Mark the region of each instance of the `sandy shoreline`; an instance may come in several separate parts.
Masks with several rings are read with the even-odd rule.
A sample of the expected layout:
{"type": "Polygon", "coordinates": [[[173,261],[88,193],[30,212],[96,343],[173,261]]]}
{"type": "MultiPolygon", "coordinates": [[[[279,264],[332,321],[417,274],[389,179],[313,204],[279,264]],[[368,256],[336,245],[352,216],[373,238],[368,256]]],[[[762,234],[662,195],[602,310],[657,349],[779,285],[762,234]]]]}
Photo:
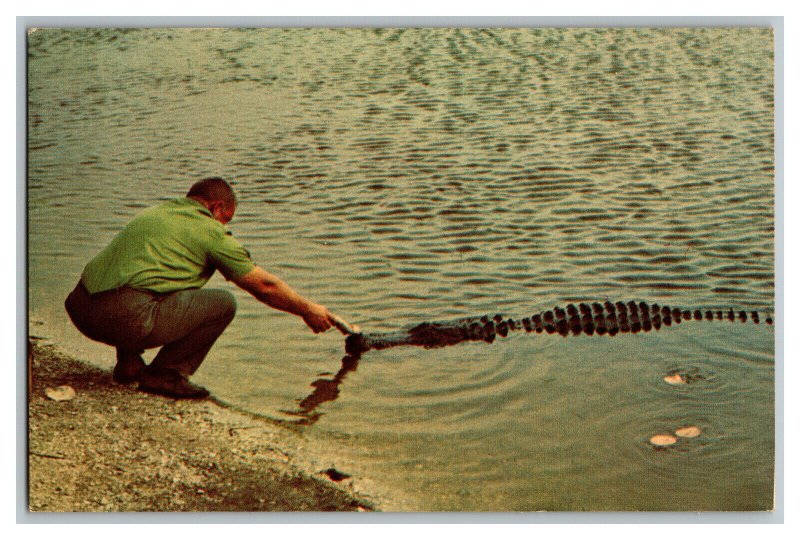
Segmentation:
{"type": "Polygon", "coordinates": [[[235,411],[211,401],[181,401],[140,393],[134,388],[113,384],[110,373],[70,357],[51,345],[33,344],[31,350],[31,390],[28,415],[28,441],[29,509],[34,512],[233,511],[355,511],[376,510],[376,503],[356,492],[346,479],[336,483],[322,471],[303,470],[290,431],[267,421],[235,411]],[[45,395],[46,388],[70,385],[78,395],[69,401],[54,401],[45,395]]]}

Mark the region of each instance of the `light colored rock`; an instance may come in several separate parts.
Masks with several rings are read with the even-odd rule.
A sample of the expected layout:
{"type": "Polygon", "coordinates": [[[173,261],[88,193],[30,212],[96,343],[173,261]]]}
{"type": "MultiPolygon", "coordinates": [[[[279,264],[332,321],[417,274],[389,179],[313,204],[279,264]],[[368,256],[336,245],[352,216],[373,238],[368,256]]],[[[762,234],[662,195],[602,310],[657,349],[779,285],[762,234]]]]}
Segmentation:
{"type": "Polygon", "coordinates": [[[668,446],[677,443],[677,438],[670,434],[659,434],[661,435],[656,435],[650,438],[650,443],[654,445],[659,447],[668,446]]]}
{"type": "Polygon", "coordinates": [[[67,385],[64,385],[53,388],[49,387],[45,389],[45,395],[50,399],[56,401],[65,401],[73,399],[76,395],[75,390],[71,387],[67,385]]]}
{"type": "Polygon", "coordinates": [[[678,372],[674,374],[665,376],[663,380],[669,384],[674,385],[679,385],[686,384],[686,382],[678,372]]]}
{"type": "Polygon", "coordinates": [[[699,436],[702,433],[699,427],[693,426],[687,426],[679,429],[675,432],[677,436],[687,438],[691,438],[699,436]]]}

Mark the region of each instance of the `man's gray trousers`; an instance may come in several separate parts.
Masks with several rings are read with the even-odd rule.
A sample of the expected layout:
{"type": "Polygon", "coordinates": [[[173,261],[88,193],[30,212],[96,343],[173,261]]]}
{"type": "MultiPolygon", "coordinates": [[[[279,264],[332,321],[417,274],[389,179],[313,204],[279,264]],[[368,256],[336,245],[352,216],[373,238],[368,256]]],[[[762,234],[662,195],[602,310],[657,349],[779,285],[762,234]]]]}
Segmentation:
{"type": "Polygon", "coordinates": [[[65,307],[75,326],[85,335],[91,339],[116,347],[118,359],[139,355],[146,349],[162,347],[152,362],[152,366],[176,370],[186,376],[193,374],[203,361],[213,344],[233,319],[236,309],[235,297],[229,291],[214,289],[191,289],[165,294],[161,294],[128,288],[120,288],[91,295],[80,282],[66,300],[65,307]]]}

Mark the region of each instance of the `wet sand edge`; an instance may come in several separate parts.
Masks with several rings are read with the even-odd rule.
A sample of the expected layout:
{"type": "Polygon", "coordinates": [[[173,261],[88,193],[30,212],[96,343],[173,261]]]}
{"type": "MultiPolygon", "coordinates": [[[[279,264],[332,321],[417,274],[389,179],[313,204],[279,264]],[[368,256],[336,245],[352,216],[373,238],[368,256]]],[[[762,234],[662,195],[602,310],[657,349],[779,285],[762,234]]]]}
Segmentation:
{"type": "Polygon", "coordinates": [[[354,511],[377,510],[377,504],[345,483],[334,483],[320,472],[304,469],[297,454],[303,448],[300,436],[267,421],[239,413],[210,400],[182,401],[150,395],[112,382],[110,373],[64,354],[54,346],[32,343],[29,356],[31,386],[28,403],[28,508],[33,512],[241,511],[354,511]],[[46,398],[45,388],[69,385],[78,393],[74,399],[59,402],[46,398]]]}

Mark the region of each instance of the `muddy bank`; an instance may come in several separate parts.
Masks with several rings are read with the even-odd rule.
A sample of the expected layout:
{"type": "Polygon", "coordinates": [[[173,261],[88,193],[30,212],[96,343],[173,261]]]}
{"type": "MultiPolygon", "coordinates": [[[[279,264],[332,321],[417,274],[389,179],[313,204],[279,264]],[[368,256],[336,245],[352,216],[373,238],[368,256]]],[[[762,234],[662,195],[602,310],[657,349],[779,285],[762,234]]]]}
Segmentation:
{"type": "Polygon", "coordinates": [[[355,492],[346,480],[336,484],[322,471],[303,471],[297,458],[297,440],[301,437],[269,422],[233,411],[212,401],[181,401],[149,395],[112,382],[110,373],[71,358],[51,346],[33,344],[31,358],[31,393],[29,401],[29,510],[36,512],[222,511],[356,511],[375,510],[375,503],[355,492]],[[45,396],[45,389],[69,384],[77,395],[69,401],[54,401],[45,396]]]}

